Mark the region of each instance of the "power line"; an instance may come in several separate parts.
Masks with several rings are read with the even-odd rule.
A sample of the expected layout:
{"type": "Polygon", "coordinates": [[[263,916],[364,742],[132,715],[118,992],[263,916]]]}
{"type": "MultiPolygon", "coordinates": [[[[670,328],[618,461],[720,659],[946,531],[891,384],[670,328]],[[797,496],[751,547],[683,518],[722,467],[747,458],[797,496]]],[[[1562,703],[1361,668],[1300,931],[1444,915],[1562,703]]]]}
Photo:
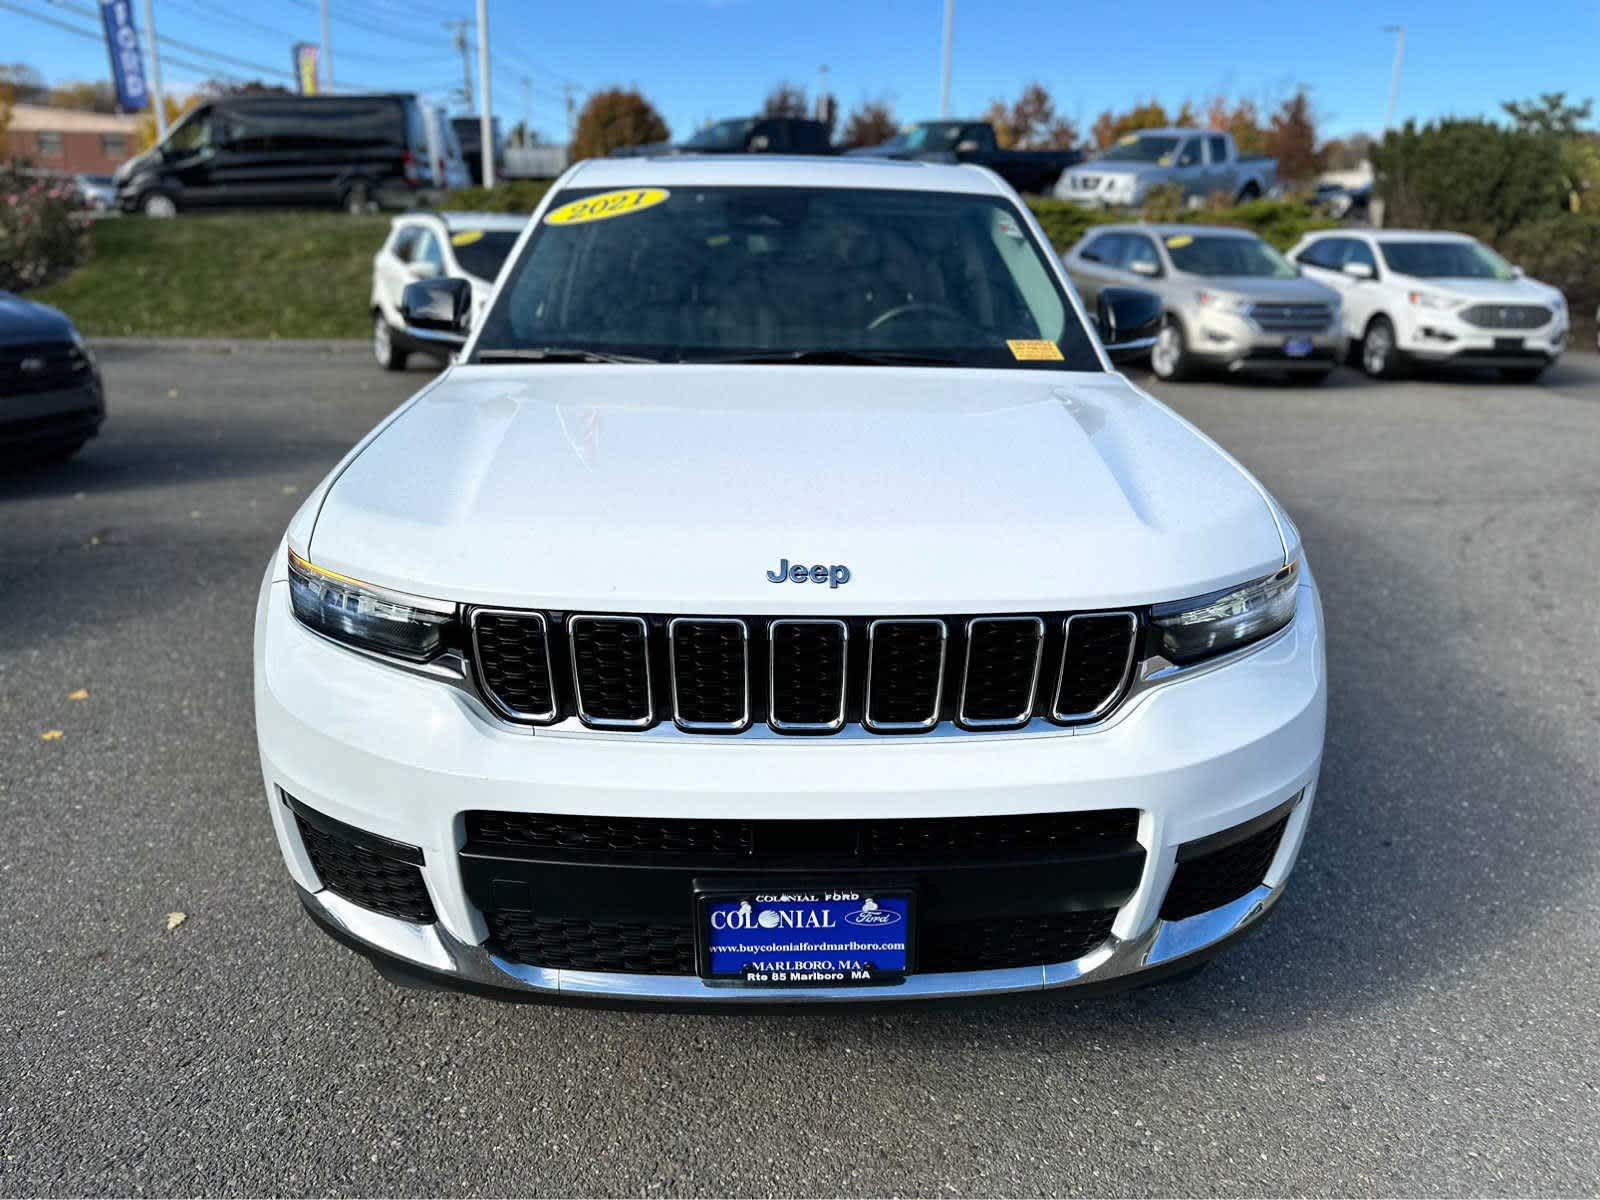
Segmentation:
{"type": "MultiPolygon", "coordinates": [[[[435,46],[436,42],[407,33],[402,33],[336,11],[331,14],[332,19],[374,35],[428,47],[435,46]]],[[[290,0],[299,7],[314,12],[320,11],[312,0],[290,0]]]]}
{"type": "MultiPolygon", "coordinates": [[[[293,72],[286,68],[269,66],[219,52],[159,33],[156,39],[159,44],[257,72],[291,79],[295,78],[293,72]]],[[[91,8],[77,6],[69,0],[52,0],[53,4],[91,19],[98,19],[99,14],[91,8]]]]}
{"type": "MultiPolygon", "coordinates": [[[[105,44],[104,30],[90,30],[28,8],[24,8],[10,0],[0,0],[0,7],[36,21],[55,27],[101,45],[105,44]]],[[[175,55],[163,55],[163,60],[198,73],[243,82],[245,78],[175,55]]]]}

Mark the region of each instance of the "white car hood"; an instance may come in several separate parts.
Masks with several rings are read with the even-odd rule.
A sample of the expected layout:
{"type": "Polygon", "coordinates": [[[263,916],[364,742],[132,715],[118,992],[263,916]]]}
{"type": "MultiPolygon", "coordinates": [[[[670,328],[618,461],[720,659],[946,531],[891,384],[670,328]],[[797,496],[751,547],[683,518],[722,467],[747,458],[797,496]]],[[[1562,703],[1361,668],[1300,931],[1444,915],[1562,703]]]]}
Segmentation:
{"type": "Polygon", "coordinates": [[[1521,278],[1510,280],[1455,278],[1431,278],[1404,276],[1397,272],[1396,276],[1416,285],[1416,289],[1444,295],[1470,303],[1538,304],[1551,305],[1560,295],[1558,289],[1531,279],[1521,278]]]}
{"type": "Polygon", "coordinates": [[[1117,375],[893,368],[593,364],[455,368],[369,443],[329,488],[307,547],[294,547],[327,569],[415,594],[472,603],[663,613],[978,613],[1099,607],[1184,598],[1260,576],[1283,565],[1285,550],[1277,521],[1258,485],[1210,441],[1117,375]],[[769,582],[781,561],[849,568],[845,586],[769,582]]]}

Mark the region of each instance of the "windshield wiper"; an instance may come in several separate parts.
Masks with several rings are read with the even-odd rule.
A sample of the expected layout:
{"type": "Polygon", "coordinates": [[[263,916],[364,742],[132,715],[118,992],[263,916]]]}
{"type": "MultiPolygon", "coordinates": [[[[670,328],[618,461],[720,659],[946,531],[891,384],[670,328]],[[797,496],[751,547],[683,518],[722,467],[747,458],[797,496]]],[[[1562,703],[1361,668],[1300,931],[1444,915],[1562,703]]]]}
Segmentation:
{"type": "Polygon", "coordinates": [[[960,359],[924,353],[911,353],[864,351],[835,348],[751,353],[716,357],[688,359],[688,362],[720,364],[788,364],[920,366],[960,366],[960,359]]]}
{"type": "Polygon", "coordinates": [[[482,363],[513,362],[575,363],[583,362],[641,364],[658,363],[660,359],[581,348],[559,347],[540,348],[490,349],[479,351],[477,358],[482,363]]]}

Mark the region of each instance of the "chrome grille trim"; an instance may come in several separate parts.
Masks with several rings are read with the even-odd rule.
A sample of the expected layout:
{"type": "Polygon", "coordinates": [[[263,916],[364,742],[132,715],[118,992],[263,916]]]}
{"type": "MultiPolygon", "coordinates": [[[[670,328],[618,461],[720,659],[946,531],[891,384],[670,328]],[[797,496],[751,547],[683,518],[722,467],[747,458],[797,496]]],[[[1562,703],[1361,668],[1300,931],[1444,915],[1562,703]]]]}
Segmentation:
{"type": "Polygon", "coordinates": [[[1113,610],[1109,611],[1080,613],[1066,618],[1062,625],[1062,652],[1051,704],[1051,719],[1064,723],[1092,721],[1102,716],[1117,704],[1127,691],[1137,662],[1139,641],[1139,622],[1137,614],[1129,610],[1113,610]],[[1055,709],[1065,682],[1073,621],[1089,618],[1103,619],[1112,617],[1124,617],[1129,625],[1128,638],[1128,650],[1122,674],[1116,687],[1101,704],[1088,712],[1064,713],[1055,709]]]}
{"type": "Polygon", "coordinates": [[[966,642],[961,693],[957,711],[957,722],[968,729],[992,729],[1019,726],[1027,723],[1032,717],[1043,655],[1045,626],[1043,620],[1036,616],[1002,616],[998,617],[977,617],[969,619],[966,625],[966,642]],[[975,630],[981,626],[990,624],[1027,623],[1035,628],[1034,666],[1026,705],[1014,717],[973,719],[968,717],[966,712],[972,664],[972,650],[975,630]]]}
{"type": "Polygon", "coordinates": [[[943,710],[943,700],[948,648],[948,625],[942,618],[885,618],[871,621],[868,626],[867,668],[863,722],[869,729],[882,732],[909,732],[929,730],[938,724],[943,710]],[[872,718],[873,689],[872,684],[874,659],[877,647],[876,636],[879,627],[889,625],[935,625],[939,632],[939,648],[936,686],[930,717],[924,721],[912,722],[879,722],[872,718]]]}
{"type": "Polygon", "coordinates": [[[841,619],[780,618],[769,621],[767,628],[768,652],[768,723],[774,730],[805,733],[831,733],[842,729],[845,723],[849,678],[848,664],[849,648],[849,625],[841,619]],[[836,719],[827,722],[792,722],[780,720],[777,714],[776,679],[777,640],[774,632],[784,627],[835,627],[839,630],[841,642],[840,685],[836,719]]]}
{"type": "Polygon", "coordinates": [[[1332,306],[1320,303],[1272,302],[1257,302],[1250,305],[1247,314],[1261,329],[1272,332],[1314,332],[1326,329],[1334,319],[1332,306]]]}
{"type": "Polygon", "coordinates": [[[567,622],[568,648],[577,713],[582,723],[599,728],[618,729],[642,729],[654,725],[656,718],[653,685],[650,668],[650,624],[642,617],[605,614],[582,613],[570,616],[567,622]],[[580,624],[597,624],[602,622],[621,624],[633,623],[639,627],[643,641],[646,712],[644,718],[634,719],[607,718],[590,713],[585,705],[578,661],[575,633],[580,624]]]}
{"type": "Polygon", "coordinates": [[[1554,314],[1548,306],[1517,303],[1500,304],[1485,302],[1471,305],[1459,311],[1459,318],[1467,324],[1487,329],[1524,330],[1538,329],[1551,321],[1554,314]]]}
{"type": "Polygon", "coordinates": [[[482,693],[492,706],[503,715],[516,720],[542,724],[553,722],[559,716],[560,702],[556,684],[556,676],[550,650],[550,630],[548,621],[543,613],[535,610],[496,608],[472,609],[469,619],[472,659],[471,668],[482,693]],[[502,617],[531,622],[537,622],[543,644],[545,666],[551,694],[551,707],[548,711],[538,712],[517,710],[505,704],[489,685],[482,668],[483,657],[479,644],[478,629],[479,619],[486,616],[502,617]]]}
{"type": "Polygon", "coordinates": [[[751,693],[749,631],[748,622],[738,618],[702,617],[677,617],[668,622],[669,671],[673,706],[673,721],[679,728],[693,732],[741,732],[751,725],[751,693]],[[738,627],[742,650],[743,701],[741,718],[733,722],[690,721],[682,717],[678,686],[677,631],[682,625],[722,625],[738,627]]]}

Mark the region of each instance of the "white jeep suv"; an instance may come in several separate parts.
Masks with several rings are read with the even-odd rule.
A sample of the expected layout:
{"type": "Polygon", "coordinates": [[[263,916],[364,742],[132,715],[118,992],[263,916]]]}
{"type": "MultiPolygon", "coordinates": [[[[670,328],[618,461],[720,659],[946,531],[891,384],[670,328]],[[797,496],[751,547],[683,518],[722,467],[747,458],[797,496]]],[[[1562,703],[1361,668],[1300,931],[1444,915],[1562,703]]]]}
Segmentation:
{"type": "Polygon", "coordinates": [[[291,879],[312,917],[395,979],[501,991],[679,1001],[863,1000],[979,994],[1140,979],[1186,969],[1255,923],[1282,893],[1310,815],[1323,745],[1326,698],[1321,608],[1294,524],[1258,483],[1207,437],[1112,370],[1110,353],[1147,352],[1161,312],[1151,295],[1105,288],[1091,324],[1030,212],[998,178],[980,168],[895,162],[685,156],[587,161],[564,174],[531,220],[479,322],[462,280],[425,280],[407,289],[402,315],[416,336],[463,342],[457,361],[355,447],[297,513],[265,574],[255,623],[256,714],[267,801],[291,879]]]}

